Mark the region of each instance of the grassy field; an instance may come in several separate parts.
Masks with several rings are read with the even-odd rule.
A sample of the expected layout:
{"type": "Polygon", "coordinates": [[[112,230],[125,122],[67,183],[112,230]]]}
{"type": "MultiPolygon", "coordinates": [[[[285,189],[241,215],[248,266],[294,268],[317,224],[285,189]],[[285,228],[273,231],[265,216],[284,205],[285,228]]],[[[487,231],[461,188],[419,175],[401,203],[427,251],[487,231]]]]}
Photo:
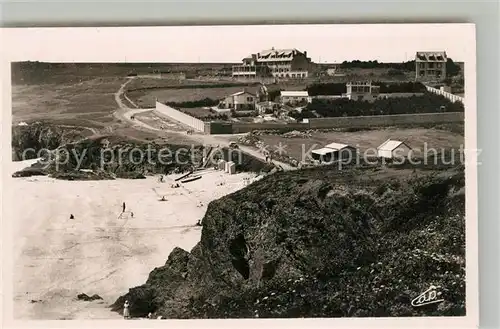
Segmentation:
{"type": "MultiPolygon", "coordinates": [[[[200,100],[206,98],[217,99],[221,99],[232,94],[243,90],[245,87],[241,86],[235,87],[194,88],[176,89],[169,88],[161,89],[152,89],[131,91],[127,92],[127,96],[141,108],[147,108],[154,107],[156,98],[161,102],[182,102],[200,100]]],[[[248,91],[255,93],[256,88],[246,87],[248,91]]]]}
{"type": "Polygon", "coordinates": [[[352,132],[313,132],[307,137],[288,138],[281,135],[262,135],[257,137],[268,146],[270,150],[276,149],[280,144],[285,146],[285,154],[299,161],[302,160],[303,149],[307,152],[310,148],[317,149],[333,142],[345,144],[358,148],[362,153],[369,149],[375,149],[387,139],[391,139],[404,141],[415,150],[415,156],[425,149],[433,148],[438,150],[454,148],[457,152],[464,143],[464,136],[458,133],[443,130],[419,128],[404,129],[400,128],[388,128],[386,129],[369,130],[352,132]]]}
{"type": "Polygon", "coordinates": [[[62,124],[75,125],[75,124],[99,128],[107,126],[114,121],[112,113],[118,108],[114,98],[114,94],[125,80],[123,78],[103,77],[75,83],[69,82],[65,82],[49,84],[12,85],[12,111],[14,123],[22,121],[48,120],[54,123],[62,124]]]}
{"type": "Polygon", "coordinates": [[[180,111],[200,119],[203,118],[210,116],[214,116],[218,114],[217,112],[211,112],[210,109],[205,108],[201,107],[197,107],[199,108],[180,108],[180,111]]]}

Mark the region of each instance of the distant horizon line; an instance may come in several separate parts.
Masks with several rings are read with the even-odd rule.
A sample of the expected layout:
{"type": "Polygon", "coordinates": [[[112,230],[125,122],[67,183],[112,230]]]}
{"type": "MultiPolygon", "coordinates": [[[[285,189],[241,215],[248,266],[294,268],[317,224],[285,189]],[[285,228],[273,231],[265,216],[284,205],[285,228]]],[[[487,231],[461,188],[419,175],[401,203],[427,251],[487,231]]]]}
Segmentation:
{"type": "MultiPolygon", "coordinates": [[[[187,62],[179,62],[175,61],[169,62],[156,62],[128,61],[124,62],[116,61],[108,62],[102,61],[55,61],[33,60],[21,60],[17,61],[13,61],[10,63],[38,63],[61,64],[133,64],[197,64],[241,64],[241,61],[237,62],[224,61],[218,62],[211,62],[209,61],[205,62],[201,61],[187,62]]],[[[355,61],[364,62],[374,62],[376,61],[380,64],[386,64],[405,63],[409,62],[414,61],[414,59],[399,61],[380,61],[376,59],[370,60],[364,60],[354,59],[352,60],[348,60],[333,62],[316,62],[312,61],[312,63],[322,65],[341,64],[345,62],[351,62],[355,61]]],[[[453,61],[456,63],[464,63],[464,61],[453,61]]]]}

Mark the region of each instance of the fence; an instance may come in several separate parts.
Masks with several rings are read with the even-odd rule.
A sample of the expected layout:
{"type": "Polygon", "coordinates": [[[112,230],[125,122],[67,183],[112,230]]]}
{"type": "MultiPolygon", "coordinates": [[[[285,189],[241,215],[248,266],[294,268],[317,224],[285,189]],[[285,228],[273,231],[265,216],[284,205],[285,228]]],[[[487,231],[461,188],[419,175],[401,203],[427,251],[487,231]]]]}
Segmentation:
{"type": "Polygon", "coordinates": [[[459,96],[439,89],[428,86],[425,86],[427,90],[428,91],[436,94],[441,95],[447,98],[452,102],[459,101],[463,103],[464,103],[464,97],[459,96]]]}
{"type": "Polygon", "coordinates": [[[205,124],[204,122],[191,116],[184,113],[164,104],[160,103],[156,101],[155,111],[158,115],[167,117],[169,119],[179,122],[192,128],[198,131],[204,132],[205,124]]]}

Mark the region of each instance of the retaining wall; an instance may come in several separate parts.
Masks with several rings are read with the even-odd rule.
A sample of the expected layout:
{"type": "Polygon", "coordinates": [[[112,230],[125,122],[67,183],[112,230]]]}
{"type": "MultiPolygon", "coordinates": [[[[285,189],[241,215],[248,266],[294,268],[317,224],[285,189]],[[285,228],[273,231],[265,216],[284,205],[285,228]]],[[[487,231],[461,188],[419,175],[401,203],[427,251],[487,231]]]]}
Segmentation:
{"type": "Polygon", "coordinates": [[[179,122],[192,128],[197,131],[204,132],[205,130],[205,122],[184,113],[171,107],[161,103],[156,102],[155,111],[158,115],[167,117],[169,119],[179,122]]]}
{"type": "Polygon", "coordinates": [[[315,129],[344,128],[364,128],[405,125],[420,124],[450,123],[453,122],[464,122],[464,112],[446,112],[444,113],[432,113],[412,114],[390,115],[366,116],[346,117],[324,118],[313,118],[304,123],[290,123],[286,124],[274,123],[247,123],[225,122],[205,122],[205,133],[210,134],[229,134],[246,133],[255,130],[274,130],[283,131],[315,129]]]}
{"type": "Polygon", "coordinates": [[[274,130],[285,131],[300,130],[309,129],[309,124],[305,123],[291,123],[287,124],[277,123],[232,123],[232,134],[242,133],[246,133],[255,130],[274,130]]]}

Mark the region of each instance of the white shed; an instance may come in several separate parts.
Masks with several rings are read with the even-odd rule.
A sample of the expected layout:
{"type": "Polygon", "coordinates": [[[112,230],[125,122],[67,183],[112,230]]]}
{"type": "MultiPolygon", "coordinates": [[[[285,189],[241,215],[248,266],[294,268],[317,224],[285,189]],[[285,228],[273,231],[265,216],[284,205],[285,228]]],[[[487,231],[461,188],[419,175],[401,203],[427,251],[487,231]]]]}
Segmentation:
{"type": "Polygon", "coordinates": [[[230,161],[225,163],[225,172],[231,174],[235,174],[235,171],[236,167],[234,162],[232,161],[230,161]]]}
{"type": "Polygon", "coordinates": [[[340,160],[350,160],[355,159],[356,152],[357,150],[355,148],[345,144],[335,143],[331,143],[326,145],[322,148],[314,150],[311,153],[313,159],[319,161],[329,163],[340,160]]]}
{"type": "Polygon", "coordinates": [[[225,171],[226,165],[226,161],[222,159],[220,159],[217,164],[218,165],[218,169],[221,170],[225,171]]]}
{"type": "Polygon", "coordinates": [[[411,149],[405,142],[388,139],[377,148],[377,153],[378,157],[387,158],[395,158],[408,157],[409,153],[411,149]]]}

